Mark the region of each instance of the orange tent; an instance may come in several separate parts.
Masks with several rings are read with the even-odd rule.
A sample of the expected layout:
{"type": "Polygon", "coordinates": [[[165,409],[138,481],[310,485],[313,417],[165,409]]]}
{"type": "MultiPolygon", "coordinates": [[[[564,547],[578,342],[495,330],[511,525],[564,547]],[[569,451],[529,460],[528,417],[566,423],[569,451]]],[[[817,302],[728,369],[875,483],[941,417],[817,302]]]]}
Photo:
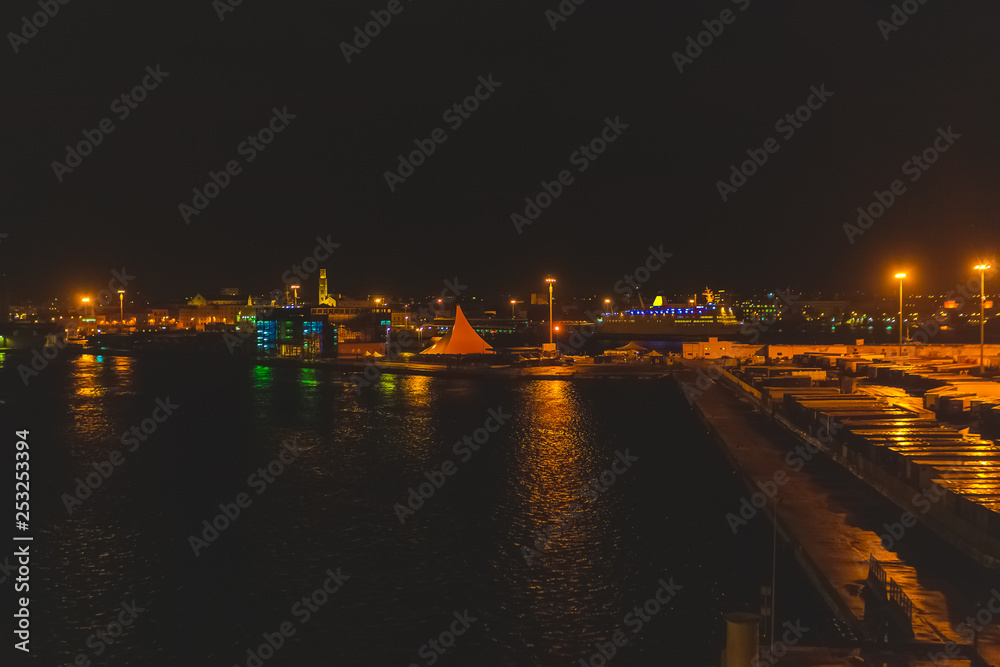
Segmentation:
{"type": "Polygon", "coordinates": [[[450,355],[465,354],[479,354],[492,352],[493,348],[481,337],[476,333],[464,315],[460,306],[456,306],[456,313],[455,322],[452,330],[420,354],[446,354],[450,355]]]}

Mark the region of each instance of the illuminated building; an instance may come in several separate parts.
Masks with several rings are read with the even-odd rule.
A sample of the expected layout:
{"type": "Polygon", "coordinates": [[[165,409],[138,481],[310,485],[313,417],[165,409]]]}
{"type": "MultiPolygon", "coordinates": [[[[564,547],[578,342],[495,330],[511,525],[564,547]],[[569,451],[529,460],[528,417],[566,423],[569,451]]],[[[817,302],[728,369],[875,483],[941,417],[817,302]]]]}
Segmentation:
{"type": "Polygon", "coordinates": [[[338,328],[323,318],[311,316],[306,308],[261,308],[255,319],[255,355],[263,357],[293,357],[305,359],[330,358],[337,356],[338,340],[338,328]]]}
{"type": "Polygon", "coordinates": [[[322,306],[327,306],[336,307],[338,302],[329,294],[326,269],[320,269],[318,296],[318,304],[322,306]]]}
{"type": "Polygon", "coordinates": [[[233,325],[238,323],[240,310],[243,306],[241,299],[225,298],[209,299],[200,294],[196,294],[193,298],[188,301],[186,306],[179,308],[178,313],[178,323],[181,328],[203,330],[219,325],[233,325]]]}

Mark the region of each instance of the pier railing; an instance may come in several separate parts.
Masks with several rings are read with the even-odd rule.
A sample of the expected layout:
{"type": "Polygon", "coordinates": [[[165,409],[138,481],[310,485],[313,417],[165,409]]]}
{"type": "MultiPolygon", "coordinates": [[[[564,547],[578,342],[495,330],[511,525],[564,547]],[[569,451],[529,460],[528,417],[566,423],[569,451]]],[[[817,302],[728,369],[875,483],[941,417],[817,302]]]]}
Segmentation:
{"type": "Polygon", "coordinates": [[[874,556],[870,555],[868,575],[867,579],[872,589],[881,593],[891,605],[895,606],[905,617],[912,626],[913,619],[913,603],[899,585],[893,579],[889,578],[881,565],[874,556]]]}

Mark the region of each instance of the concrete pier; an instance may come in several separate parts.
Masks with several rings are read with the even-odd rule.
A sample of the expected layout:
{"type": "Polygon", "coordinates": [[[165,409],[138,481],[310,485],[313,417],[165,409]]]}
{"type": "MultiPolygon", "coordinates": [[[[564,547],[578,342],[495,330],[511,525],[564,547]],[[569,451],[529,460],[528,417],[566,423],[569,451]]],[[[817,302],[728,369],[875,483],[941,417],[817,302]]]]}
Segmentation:
{"type": "MultiPolygon", "coordinates": [[[[742,476],[751,494],[760,491],[759,502],[769,489],[777,488],[777,527],[783,538],[794,548],[798,560],[839,620],[854,630],[862,645],[872,646],[885,638],[884,629],[872,625],[873,605],[865,584],[869,574],[869,560],[872,555],[912,604],[912,637],[893,637],[890,641],[915,660],[911,665],[934,665],[933,655],[948,656],[951,667],[981,664],[972,662],[972,647],[952,629],[945,594],[921,578],[915,568],[884,547],[880,536],[855,524],[851,519],[851,511],[834,495],[849,496],[851,490],[830,488],[830,482],[816,477],[809,468],[798,463],[804,456],[794,451],[806,441],[814,440],[816,454],[800,449],[808,455],[817,455],[823,444],[774,421],[772,417],[759,410],[748,386],[743,397],[736,382],[729,389],[716,382],[705,382],[705,362],[693,361],[690,370],[677,375],[694,410],[742,476]]],[[[773,499],[760,512],[773,519],[773,499]]]]}

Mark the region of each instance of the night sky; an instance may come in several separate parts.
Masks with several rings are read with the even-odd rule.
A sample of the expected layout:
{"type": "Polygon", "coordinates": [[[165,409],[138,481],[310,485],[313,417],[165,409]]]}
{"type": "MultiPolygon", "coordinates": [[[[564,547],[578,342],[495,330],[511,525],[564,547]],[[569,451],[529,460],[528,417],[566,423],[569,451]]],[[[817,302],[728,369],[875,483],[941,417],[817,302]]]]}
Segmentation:
{"type": "Polygon", "coordinates": [[[100,289],[123,266],[136,277],[131,287],[152,298],[176,298],[233,286],[259,294],[279,286],[283,271],[313,252],[318,235],[342,244],[326,265],[334,292],[431,294],[456,276],[475,294],[542,292],[546,273],[557,275],[563,294],[611,294],[616,281],[645,262],[651,245],[674,255],[649,281],[650,292],[790,286],[801,290],[893,292],[896,267],[910,271],[913,291],[946,291],[972,274],[972,263],[996,250],[1000,142],[998,84],[1000,5],[986,0],[909,0],[916,12],[886,39],[877,23],[894,13],[890,1],[584,2],[554,30],[545,14],[560,2],[450,3],[401,0],[402,11],[348,63],[340,45],[390,3],[380,0],[326,2],[246,0],[219,18],[221,0],[178,3],[68,3],[14,53],[10,33],[22,31],[22,17],[40,12],[37,1],[7,0],[0,16],[5,37],[0,203],[0,259],[12,300],[70,298],[100,289]],[[392,193],[384,175],[438,127],[448,138],[392,193]],[[844,227],[898,178],[906,192],[852,244],[844,227]],[[189,224],[177,209],[234,159],[242,170],[189,224]],[[519,234],[511,218],[565,169],[574,177],[558,198],[519,234]],[[771,137],[779,149],[724,202],[716,185],[771,137]],[[57,178],[53,165],[107,117],[115,127],[79,166],[57,178]],[[674,55],[726,9],[732,22],[679,73],[674,55]],[[276,107],[296,116],[250,163],[239,145],[269,123],[276,107]],[[608,117],[629,126],[583,171],[570,156],[600,134],[608,117]],[[491,75],[500,85],[454,130],[442,115],[491,75]],[[949,127],[959,138],[914,182],[902,169],[949,127]],[[833,93],[790,137],[774,124],[808,100],[813,86],[833,93]],[[113,102],[158,67],[168,74],[128,116],[113,102]]]}

